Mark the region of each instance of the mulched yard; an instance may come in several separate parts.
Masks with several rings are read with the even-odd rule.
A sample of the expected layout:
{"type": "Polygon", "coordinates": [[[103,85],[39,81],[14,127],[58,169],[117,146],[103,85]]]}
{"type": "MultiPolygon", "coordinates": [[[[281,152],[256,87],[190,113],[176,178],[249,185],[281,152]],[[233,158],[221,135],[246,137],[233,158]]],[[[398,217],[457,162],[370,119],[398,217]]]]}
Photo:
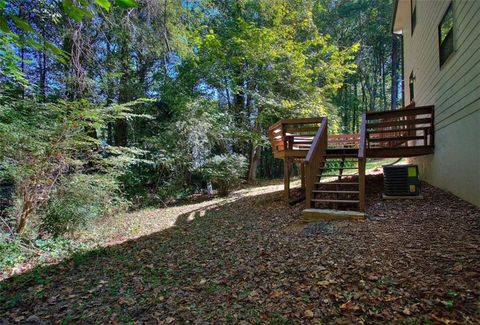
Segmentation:
{"type": "MultiPolygon", "coordinates": [[[[454,196],[425,184],[423,188],[424,200],[381,201],[382,177],[378,175],[367,177],[367,220],[354,222],[323,222],[303,228],[297,222],[303,204],[291,207],[282,202],[280,192],[238,193],[232,198],[214,205],[205,205],[176,217],[175,225],[149,235],[113,245],[82,255],[77,255],[61,264],[35,269],[4,281],[0,285],[0,317],[5,323],[16,322],[49,323],[55,321],[89,323],[122,323],[134,321],[165,324],[186,323],[273,323],[325,323],[348,324],[356,323],[455,324],[480,324],[480,210],[454,196]]],[[[162,210],[150,212],[150,218],[162,218],[162,210]]]]}

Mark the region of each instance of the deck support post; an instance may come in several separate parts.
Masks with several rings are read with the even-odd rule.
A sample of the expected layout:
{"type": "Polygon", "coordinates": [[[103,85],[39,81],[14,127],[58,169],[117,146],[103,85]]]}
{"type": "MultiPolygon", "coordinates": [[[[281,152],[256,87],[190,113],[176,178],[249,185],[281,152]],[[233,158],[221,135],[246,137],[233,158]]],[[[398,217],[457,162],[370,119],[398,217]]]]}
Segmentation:
{"type": "Polygon", "coordinates": [[[306,204],[306,208],[312,208],[312,197],[313,185],[314,179],[313,181],[309,166],[307,162],[304,162],[305,172],[305,181],[306,185],[305,190],[306,204]]]}
{"type": "Polygon", "coordinates": [[[290,199],[290,159],[286,157],[285,156],[284,163],[284,200],[288,202],[290,199]]]}
{"type": "Polygon", "coordinates": [[[363,158],[358,159],[359,180],[359,211],[361,212],[365,212],[365,175],[366,167],[365,162],[367,161],[363,158]]]}

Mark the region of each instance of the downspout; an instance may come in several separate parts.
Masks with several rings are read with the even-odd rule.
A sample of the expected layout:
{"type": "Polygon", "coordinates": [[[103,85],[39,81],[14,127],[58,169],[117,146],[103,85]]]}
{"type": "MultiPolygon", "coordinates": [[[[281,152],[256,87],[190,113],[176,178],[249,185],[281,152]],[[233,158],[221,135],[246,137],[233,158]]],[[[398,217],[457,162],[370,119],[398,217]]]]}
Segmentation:
{"type": "Polygon", "coordinates": [[[401,71],[402,75],[400,80],[401,84],[402,108],[403,107],[405,107],[405,86],[404,88],[405,83],[404,81],[405,79],[404,77],[405,75],[404,53],[404,39],[403,34],[397,34],[397,35],[399,38],[401,50],[401,71]]]}

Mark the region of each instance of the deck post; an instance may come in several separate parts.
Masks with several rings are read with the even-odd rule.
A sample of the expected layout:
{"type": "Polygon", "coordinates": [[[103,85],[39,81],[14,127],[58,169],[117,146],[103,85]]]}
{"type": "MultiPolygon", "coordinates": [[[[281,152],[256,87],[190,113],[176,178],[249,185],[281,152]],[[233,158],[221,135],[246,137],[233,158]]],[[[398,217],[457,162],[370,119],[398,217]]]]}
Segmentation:
{"type": "Polygon", "coordinates": [[[359,177],[359,211],[361,212],[365,212],[365,174],[366,170],[365,159],[361,157],[358,161],[359,177]]]}
{"type": "Polygon", "coordinates": [[[310,172],[310,169],[307,162],[304,162],[305,166],[305,181],[306,185],[305,192],[306,204],[306,208],[312,208],[312,199],[313,183],[312,176],[310,172]]]}
{"type": "Polygon", "coordinates": [[[285,156],[284,163],[284,200],[288,202],[290,198],[290,158],[286,157],[285,156]]]}

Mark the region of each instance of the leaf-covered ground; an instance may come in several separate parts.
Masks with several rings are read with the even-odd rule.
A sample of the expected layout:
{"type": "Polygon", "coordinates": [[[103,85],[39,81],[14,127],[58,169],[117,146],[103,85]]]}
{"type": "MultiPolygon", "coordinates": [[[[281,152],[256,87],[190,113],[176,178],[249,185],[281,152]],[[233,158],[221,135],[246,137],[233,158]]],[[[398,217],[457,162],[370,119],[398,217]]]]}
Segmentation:
{"type": "Polygon", "coordinates": [[[144,215],[147,232],[158,231],[126,242],[119,242],[87,254],[77,255],[61,264],[35,269],[0,283],[0,318],[8,322],[50,323],[55,321],[88,323],[97,322],[123,323],[133,321],[157,323],[273,323],[406,323],[480,324],[480,211],[462,200],[428,185],[423,185],[424,200],[381,201],[382,177],[378,175],[368,177],[368,219],[364,221],[310,224],[305,230],[297,222],[303,204],[291,207],[282,202],[279,185],[254,188],[237,192],[228,200],[217,199],[179,207],[153,210],[144,215]]]}

